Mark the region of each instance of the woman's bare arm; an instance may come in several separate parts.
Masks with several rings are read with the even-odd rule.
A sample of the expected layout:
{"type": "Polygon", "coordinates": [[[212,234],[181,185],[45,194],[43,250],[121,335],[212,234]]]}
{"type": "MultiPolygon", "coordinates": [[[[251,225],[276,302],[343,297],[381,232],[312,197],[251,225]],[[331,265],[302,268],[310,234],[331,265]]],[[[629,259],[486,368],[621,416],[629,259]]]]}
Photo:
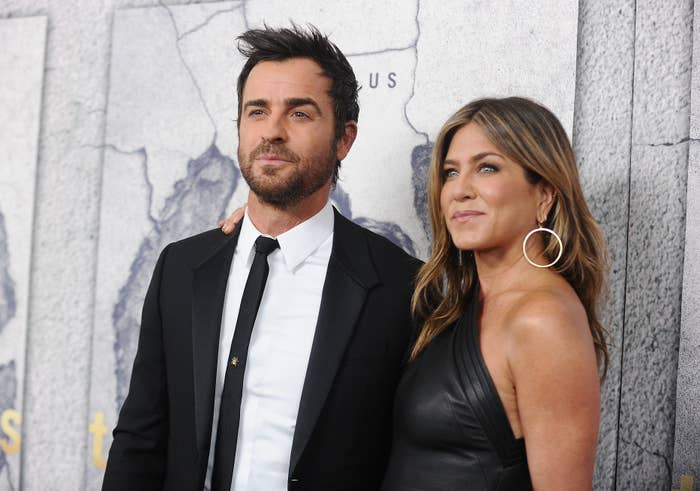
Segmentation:
{"type": "Polygon", "coordinates": [[[565,295],[553,295],[546,293],[537,293],[524,305],[513,319],[508,343],[506,347],[509,365],[514,382],[519,416],[525,442],[529,469],[535,490],[591,490],[599,424],[600,388],[596,358],[585,312],[578,299],[570,299],[565,295]]]}

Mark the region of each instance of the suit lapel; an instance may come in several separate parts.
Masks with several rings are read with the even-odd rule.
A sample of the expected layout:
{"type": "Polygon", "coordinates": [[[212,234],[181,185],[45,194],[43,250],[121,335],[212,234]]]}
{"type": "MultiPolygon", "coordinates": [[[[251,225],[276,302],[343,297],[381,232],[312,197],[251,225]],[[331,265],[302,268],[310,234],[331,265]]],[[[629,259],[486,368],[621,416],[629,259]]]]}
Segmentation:
{"type": "Polygon", "coordinates": [[[379,281],[371,259],[366,239],[356,226],[341,215],[335,210],[335,216],[333,246],[322,294],[321,305],[301,399],[291,453],[290,472],[293,471],[311,435],[327,397],[365,301],[368,291],[379,281]]]}
{"type": "Polygon", "coordinates": [[[216,249],[195,268],[193,275],[192,296],[192,337],[195,422],[197,450],[206,460],[207,450],[210,443],[217,364],[218,347],[225,294],[231,263],[240,232],[240,222],[230,237],[226,237],[216,249]]]}

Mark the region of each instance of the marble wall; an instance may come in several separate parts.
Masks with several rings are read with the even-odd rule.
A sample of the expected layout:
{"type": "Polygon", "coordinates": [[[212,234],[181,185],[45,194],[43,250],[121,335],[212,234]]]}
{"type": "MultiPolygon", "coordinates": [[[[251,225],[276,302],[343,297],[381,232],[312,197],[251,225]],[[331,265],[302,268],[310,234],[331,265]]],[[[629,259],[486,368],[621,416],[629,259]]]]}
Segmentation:
{"type": "MultiPolygon", "coordinates": [[[[541,2],[536,5],[560,6],[547,12],[549,26],[577,30],[573,108],[564,102],[557,114],[571,127],[587,198],[607,237],[612,260],[610,292],[604,313],[611,340],[611,365],[605,381],[595,489],[666,489],[681,486],[680,475],[693,469],[673,467],[686,456],[674,452],[674,425],[676,421],[676,375],[681,327],[685,341],[681,346],[681,366],[691,378],[693,367],[683,361],[684,349],[693,348],[693,329],[697,324],[698,283],[692,270],[698,242],[696,225],[686,222],[686,197],[697,183],[697,165],[688,167],[691,56],[693,1],[580,0],[576,2],[541,2]],[[578,26],[565,27],[571,18],[578,19],[578,26]]],[[[173,53],[186,61],[198,44],[199,24],[224,30],[240,24],[222,22],[241,9],[256,22],[270,9],[270,1],[200,2],[141,0],[88,1],[4,0],[0,5],[0,19],[44,15],[48,22],[32,248],[22,432],[22,490],[96,488],[90,469],[100,463],[96,442],[104,442],[104,413],[100,422],[91,397],[99,368],[93,355],[106,348],[94,325],[112,310],[101,306],[104,236],[110,235],[102,218],[114,206],[105,201],[119,178],[110,168],[110,161],[139,169],[144,160],[145,134],[134,126],[131,141],[119,140],[126,133],[113,131],[120,123],[111,104],[130,76],[142,80],[144,70],[128,73],[117,61],[130,36],[148,36],[147,32],[124,30],[141,19],[169,11],[180,51],[173,53]]],[[[415,29],[462,10],[465,21],[479,27],[491,15],[503,16],[524,2],[508,2],[497,12],[474,7],[478,2],[451,2],[445,6],[424,0],[400,7],[410,12],[382,33],[380,22],[374,38],[356,36],[358,64],[373,47],[358,45],[372,39],[400,57],[402,49],[421,48],[415,29]]],[[[407,107],[406,116],[420,134],[433,135],[439,118],[425,120],[432,77],[418,79],[424,87],[407,107]]],[[[181,180],[187,176],[188,162],[219,162],[225,170],[224,155],[208,154],[206,145],[198,151],[180,151],[186,157],[178,175],[156,174],[149,179],[181,180]]],[[[195,109],[187,117],[202,117],[200,128],[222,128],[202,141],[227,138],[225,116],[195,109]]],[[[529,77],[551,87],[565,87],[574,70],[550,73],[539,68],[529,77]]],[[[202,80],[203,94],[217,94],[222,79],[206,73],[208,59],[202,58],[192,73],[202,80]]],[[[300,2],[295,17],[314,21],[324,10],[300,2]]],[[[416,253],[424,252],[418,228],[406,222],[416,253]]],[[[460,51],[458,43],[447,43],[449,56],[477,56],[468,47],[460,51]]],[[[166,125],[182,125],[182,115],[155,118],[166,125]]],[[[456,101],[460,93],[459,78],[445,88],[456,101]]],[[[343,47],[341,23],[327,28],[343,47]]],[[[122,199],[125,210],[149,200],[135,195],[132,203],[122,199]]],[[[205,105],[210,108],[232,109],[214,98],[205,105]]],[[[490,50],[509,49],[486,37],[490,50]]],[[[525,12],[523,19],[536,19],[541,12],[525,12]]],[[[213,46],[213,52],[225,52],[229,46],[213,46]]],[[[220,148],[230,148],[235,142],[220,141],[220,148]]],[[[336,8],[325,20],[341,17],[336,8]]],[[[500,79],[498,71],[482,83],[500,79]]],[[[423,31],[425,43],[435,31],[423,31]]],[[[689,198],[688,211],[698,204],[689,198]]],[[[363,70],[374,72],[371,62],[363,70]]]]}

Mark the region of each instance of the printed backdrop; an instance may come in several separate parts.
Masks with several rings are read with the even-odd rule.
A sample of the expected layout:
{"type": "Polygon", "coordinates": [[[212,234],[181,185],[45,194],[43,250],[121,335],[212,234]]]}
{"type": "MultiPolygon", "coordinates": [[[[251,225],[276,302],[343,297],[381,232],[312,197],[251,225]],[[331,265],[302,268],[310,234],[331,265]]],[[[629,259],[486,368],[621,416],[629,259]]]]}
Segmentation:
{"type": "Polygon", "coordinates": [[[19,489],[20,475],[21,417],[24,382],[30,262],[39,123],[42,89],[46,27],[46,17],[0,20],[0,423],[0,490],[19,489]]]}
{"type": "Polygon", "coordinates": [[[341,170],[341,179],[331,198],[344,215],[390,238],[411,253],[424,259],[428,252],[425,179],[431,145],[443,121],[460,106],[478,96],[528,95],[553,109],[571,135],[574,101],[578,4],[575,0],[537,2],[537,7],[515,0],[498,2],[489,9],[467,8],[477,2],[446,0],[435,7],[398,0],[370,3],[359,13],[349,1],[328,9],[325,1],[307,1],[290,7],[289,2],[263,0],[118,10],[114,18],[104,162],[94,326],[87,475],[87,489],[98,489],[118,411],[126,394],[137,342],[142,302],[158,253],[167,243],[215,227],[216,221],[245,200],[247,189],[236,164],[236,78],[244,61],[236,50],[235,36],[251,27],[312,23],[325,33],[347,54],[361,84],[359,136],[341,170]]]}

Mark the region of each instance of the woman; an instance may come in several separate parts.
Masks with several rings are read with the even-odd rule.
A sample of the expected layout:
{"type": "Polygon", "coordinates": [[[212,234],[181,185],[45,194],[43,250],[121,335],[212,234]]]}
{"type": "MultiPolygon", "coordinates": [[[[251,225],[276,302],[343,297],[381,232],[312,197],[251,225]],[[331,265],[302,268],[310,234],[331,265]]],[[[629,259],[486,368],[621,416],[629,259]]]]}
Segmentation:
{"type": "MultiPolygon", "coordinates": [[[[413,312],[422,325],[395,396],[394,443],[382,491],[483,490],[574,490],[591,488],[599,419],[600,395],[598,365],[606,369],[608,357],[603,328],[599,321],[596,302],[604,286],[607,261],[603,238],[585,203],[571,146],[561,124],[550,111],[528,99],[514,98],[477,100],[460,109],[444,124],[434,147],[430,169],[428,195],[432,226],[432,255],[420,271],[413,298],[413,312]]],[[[241,217],[240,209],[221,224],[227,234],[241,217]]]]}
{"type": "Polygon", "coordinates": [[[561,124],[551,112],[530,100],[514,98],[476,100],[454,114],[443,127],[434,146],[430,170],[428,196],[432,226],[432,255],[419,273],[413,299],[413,312],[423,323],[395,397],[394,440],[383,491],[434,490],[591,489],[600,404],[598,362],[607,367],[607,350],[595,303],[603,287],[607,261],[602,236],[585,203],[571,146],[561,124]]]}

